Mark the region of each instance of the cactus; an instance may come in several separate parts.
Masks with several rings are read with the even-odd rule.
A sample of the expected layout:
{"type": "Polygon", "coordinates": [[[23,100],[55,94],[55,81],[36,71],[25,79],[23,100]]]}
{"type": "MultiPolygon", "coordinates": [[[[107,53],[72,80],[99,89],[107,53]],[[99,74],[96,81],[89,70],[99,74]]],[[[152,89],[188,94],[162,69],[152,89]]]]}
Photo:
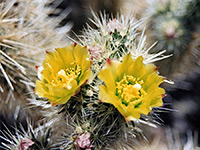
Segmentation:
{"type": "Polygon", "coordinates": [[[1,8],[0,33],[1,41],[0,60],[1,58],[0,67],[0,90],[1,94],[0,98],[1,108],[1,112],[11,110],[9,111],[12,115],[15,111],[16,106],[23,107],[27,104],[27,98],[34,96],[33,93],[34,84],[33,83],[37,76],[37,73],[35,67],[38,63],[42,61],[42,55],[44,55],[46,50],[52,49],[52,46],[56,45],[60,46],[66,44],[67,41],[65,37],[71,26],[60,27],[62,28],[56,28],[62,18],[59,17],[55,18],[49,18],[48,15],[56,9],[46,7],[51,1],[43,1],[37,0],[31,1],[27,1],[9,0],[0,2],[1,8]],[[25,94],[29,92],[29,94],[25,94]]]}
{"type": "MultiPolygon", "coordinates": [[[[75,43],[69,43],[64,37],[70,26],[56,28],[61,18],[53,22],[55,18],[49,18],[48,22],[43,22],[49,12],[47,11],[38,24],[37,19],[41,19],[30,15],[30,19],[26,17],[32,5],[40,10],[50,10],[45,6],[50,3],[35,0],[21,4],[21,1],[16,4],[14,0],[9,2],[2,2],[3,13],[2,14],[3,22],[10,21],[5,18],[13,15],[14,8],[21,11],[25,3],[26,12],[19,12],[23,17],[16,21],[17,25],[16,27],[21,36],[15,39],[9,38],[2,39],[3,47],[1,55],[6,64],[1,64],[1,70],[4,77],[1,87],[2,92],[5,87],[11,90],[11,94],[30,92],[28,96],[22,97],[19,102],[24,103],[23,98],[28,101],[28,105],[27,110],[36,109],[37,112],[32,113],[33,117],[33,127],[28,122],[28,129],[20,128],[15,128],[14,134],[8,129],[2,132],[0,138],[4,140],[3,145],[3,149],[37,149],[79,150],[84,149],[88,150],[99,149],[133,149],[140,146],[147,138],[145,132],[148,127],[157,129],[160,124],[157,120],[159,116],[157,112],[164,111],[162,98],[166,96],[165,91],[160,85],[165,82],[171,83],[159,74],[158,69],[154,64],[156,62],[171,56],[170,53],[181,53],[182,43],[185,39],[185,26],[180,23],[180,14],[176,14],[172,6],[172,2],[166,3],[165,7],[160,7],[158,13],[154,13],[155,22],[151,21],[151,27],[157,32],[154,36],[158,39],[164,39],[157,45],[162,49],[164,45],[168,46],[169,50],[155,51],[150,53],[157,43],[152,44],[151,46],[147,45],[145,30],[140,31],[144,22],[144,19],[136,20],[133,15],[125,16],[121,13],[116,14],[115,18],[101,12],[99,16],[92,12],[93,18],[89,20],[94,24],[94,28],[89,25],[84,29],[82,35],[77,35],[77,41],[71,38],[75,43]],[[8,63],[19,68],[18,73],[13,73],[12,66],[9,69],[8,63]],[[10,78],[16,74],[16,84],[10,78]],[[36,67],[37,73],[32,70],[35,64],[40,65],[36,67]],[[176,46],[180,51],[175,52],[173,48],[176,46]],[[17,91],[17,87],[21,87],[22,91],[17,91]],[[179,40],[171,40],[179,36],[179,40]],[[31,90],[35,87],[34,94],[31,90]],[[45,56],[40,54],[46,52],[45,56]],[[39,76],[36,80],[36,74],[39,76]],[[31,21],[35,19],[35,23],[31,21]],[[60,29],[60,33],[56,31],[60,29]],[[22,33],[29,32],[24,35],[22,33]]],[[[2,24],[2,37],[7,37],[7,29],[2,24]]],[[[21,105],[13,103],[19,109],[21,105]]],[[[2,95],[3,104],[7,106],[2,95]]]]}
{"type": "MultiPolygon", "coordinates": [[[[139,18],[144,17],[146,18],[146,22],[148,38],[149,44],[155,41],[159,41],[156,47],[151,52],[159,52],[162,48],[167,50],[166,54],[172,54],[174,56],[161,62],[157,62],[156,65],[161,66],[160,72],[166,76],[171,79],[176,79],[175,74],[177,74],[177,69],[183,64],[180,62],[184,61],[183,57],[187,57],[187,55],[193,53],[193,49],[191,48],[192,44],[191,44],[194,39],[195,41],[194,35],[198,28],[199,20],[198,22],[199,8],[199,2],[195,0],[160,0],[162,1],[154,0],[150,1],[144,1],[138,2],[143,6],[146,11],[140,11],[139,9],[140,14],[138,14],[139,18]]],[[[126,10],[126,6],[132,4],[127,1],[127,3],[124,7],[126,10]]],[[[135,1],[133,4],[138,5],[135,1]]],[[[189,72],[193,71],[188,68],[189,72]]]]}
{"type": "MultiPolygon", "coordinates": [[[[130,141],[138,134],[143,132],[137,129],[143,124],[155,127],[152,122],[157,109],[151,112],[151,115],[146,115],[151,111],[151,107],[156,107],[162,105],[162,98],[165,92],[160,88],[156,86],[165,81],[165,79],[157,74],[157,68],[152,63],[170,56],[161,56],[165,51],[153,54],[148,53],[155,44],[148,48],[145,47],[145,39],[144,32],[140,33],[136,30],[143,21],[137,21],[131,16],[126,17],[122,14],[118,14],[117,18],[110,18],[105,14],[101,13],[99,18],[93,11],[94,20],[90,19],[98,28],[93,28],[88,25],[83,31],[83,35],[78,36],[79,41],[71,45],[62,48],[58,48],[52,52],[48,52],[42,65],[38,70],[39,78],[36,82],[36,88],[35,92],[40,97],[36,99],[30,99],[30,103],[43,109],[42,113],[45,117],[47,121],[48,127],[56,131],[58,126],[63,126],[64,133],[57,132],[57,136],[62,138],[58,140],[63,149],[82,149],[80,148],[95,149],[126,148],[128,143],[130,148],[135,146],[130,141]],[[133,70],[137,68],[136,66],[142,66],[144,76],[149,76],[154,82],[148,84],[147,89],[154,86],[156,93],[144,99],[144,101],[153,101],[149,106],[143,105],[143,96],[150,93],[143,90],[143,83],[147,81],[146,77],[142,78],[124,74],[121,81],[116,81],[119,87],[117,87],[119,96],[113,96],[120,99],[115,102],[111,99],[107,101],[111,95],[104,90],[109,86],[105,85],[108,81],[106,77],[109,75],[109,67],[119,67],[127,64],[133,67],[133,70]],[[119,88],[132,88],[141,92],[140,95],[137,91],[135,94],[139,94],[136,102],[132,103],[131,99],[135,100],[134,96],[131,98],[132,93],[125,93],[126,97],[120,92],[119,88]],[[126,112],[124,107],[130,109],[130,113],[126,112]],[[132,87],[125,82],[131,82],[132,87]],[[116,102],[123,101],[117,105],[116,102]],[[47,99],[51,103],[47,104],[47,99]],[[130,108],[134,107],[135,111],[130,108]]],[[[115,76],[115,68],[112,73],[114,74],[110,76],[115,76]]],[[[123,74],[125,67],[119,73],[123,74]]]]}

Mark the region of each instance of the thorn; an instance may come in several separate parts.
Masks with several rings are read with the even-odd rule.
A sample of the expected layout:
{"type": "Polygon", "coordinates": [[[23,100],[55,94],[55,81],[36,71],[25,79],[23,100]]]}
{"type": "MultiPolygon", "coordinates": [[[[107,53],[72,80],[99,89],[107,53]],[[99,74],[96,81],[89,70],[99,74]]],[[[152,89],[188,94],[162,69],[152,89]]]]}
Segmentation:
{"type": "Polygon", "coordinates": [[[45,50],[46,54],[50,53],[47,51],[46,51],[45,50]]]}
{"type": "Polygon", "coordinates": [[[76,41],[75,43],[74,41],[74,48],[77,44],[76,41]]]}
{"type": "Polygon", "coordinates": [[[100,103],[103,103],[102,99],[101,101],[100,99],[100,103]]]}
{"type": "Polygon", "coordinates": [[[33,89],[33,92],[35,92],[35,89],[33,89]]]}
{"type": "Polygon", "coordinates": [[[110,66],[111,64],[111,59],[107,59],[106,63],[107,62],[110,66]]]}
{"type": "Polygon", "coordinates": [[[85,45],[84,48],[87,48],[87,45],[85,45]]]}

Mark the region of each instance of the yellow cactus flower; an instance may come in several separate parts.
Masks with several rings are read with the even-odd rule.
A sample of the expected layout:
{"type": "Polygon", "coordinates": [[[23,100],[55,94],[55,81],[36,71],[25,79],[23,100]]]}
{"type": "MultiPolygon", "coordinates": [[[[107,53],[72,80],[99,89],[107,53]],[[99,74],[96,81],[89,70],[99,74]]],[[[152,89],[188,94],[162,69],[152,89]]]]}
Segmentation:
{"type": "Polygon", "coordinates": [[[79,90],[81,85],[85,83],[90,77],[92,72],[91,72],[90,68],[91,64],[89,52],[88,52],[87,48],[83,47],[80,46],[75,43],[76,44],[65,47],[61,48],[57,48],[54,52],[47,52],[44,62],[42,63],[42,67],[43,69],[40,74],[40,80],[36,80],[36,87],[35,91],[38,96],[48,98],[50,103],[53,105],[62,104],[66,103],[70,98],[72,96],[76,94],[79,90]]]}
{"type": "Polygon", "coordinates": [[[141,114],[145,114],[146,115],[150,112],[152,107],[162,106],[163,102],[162,103],[162,98],[165,92],[166,91],[158,86],[163,82],[164,78],[157,74],[157,67],[152,64],[143,64],[143,57],[141,56],[134,60],[132,58],[131,54],[127,54],[124,58],[122,62],[108,60],[104,69],[99,72],[98,77],[104,81],[104,85],[99,86],[99,99],[103,102],[113,104],[124,117],[127,121],[134,120],[132,121],[139,119],[141,114]]]}

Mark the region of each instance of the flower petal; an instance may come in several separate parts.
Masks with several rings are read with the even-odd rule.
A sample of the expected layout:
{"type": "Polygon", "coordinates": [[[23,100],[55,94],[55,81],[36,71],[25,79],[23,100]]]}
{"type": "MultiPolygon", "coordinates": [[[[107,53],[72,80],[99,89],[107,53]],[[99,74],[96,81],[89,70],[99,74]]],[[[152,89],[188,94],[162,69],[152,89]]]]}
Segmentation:
{"type": "Polygon", "coordinates": [[[56,48],[56,51],[59,56],[59,58],[57,58],[65,64],[63,65],[69,64],[73,62],[74,62],[73,52],[74,48],[74,46],[70,45],[71,46],[67,46],[62,48],[56,48]]]}
{"type": "Polygon", "coordinates": [[[162,95],[166,91],[158,86],[163,82],[163,77],[159,76],[156,70],[156,66],[152,64],[144,64],[141,56],[134,60],[133,60],[131,54],[127,54],[124,58],[122,62],[115,62],[110,60],[106,65],[105,69],[101,70],[98,75],[99,78],[104,81],[105,85],[99,86],[99,97],[102,102],[113,104],[124,117],[127,121],[134,120],[132,121],[139,119],[141,114],[147,115],[151,111],[152,107],[157,107],[162,105],[162,95]]]}
{"type": "Polygon", "coordinates": [[[113,92],[115,92],[115,87],[116,87],[115,83],[116,85],[115,81],[117,78],[117,74],[119,63],[120,62],[114,61],[110,61],[112,62],[107,62],[105,68],[106,69],[103,69],[99,72],[98,77],[102,80],[103,80],[108,89],[112,91],[113,92]]]}
{"type": "Polygon", "coordinates": [[[92,73],[90,69],[91,62],[89,58],[89,53],[87,49],[78,45],[77,46],[71,45],[66,47],[61,48],[57,48],[54,52],[48,52],[42,65],[43,69],[41,72],[41,81],[37,80],[36,83],[36,93],[39,96],[43,97],[48,98],[50,103],[52,103],[52,105],[63,104],[67,102],[73,95],[77,94],[77,91],[79,91],[80,87],[85,81],[89,79],[92,73]]]}
{"type": "Polygon", "coordinates": [[[109,89],[108,91],[107,87],[103,86],[99,86],[100,91],[99,92],[99,97],[101,101],[107,103],[111,103],[116,107],[118,107],[119,106],[119,102],[118,97],[113,94],[115,93],[112,93],[109,89]]]}
{"type": "Polygon", "coordinates": [[[73,50],[73,54],[74,58],[76,61],[76,63],[80,65],[82,70],[82,72],[84,72],[89,69],[91,64],[90,55],[88,49],[84,47],[82,47],[78,45],[76,45],[73,50]]]}

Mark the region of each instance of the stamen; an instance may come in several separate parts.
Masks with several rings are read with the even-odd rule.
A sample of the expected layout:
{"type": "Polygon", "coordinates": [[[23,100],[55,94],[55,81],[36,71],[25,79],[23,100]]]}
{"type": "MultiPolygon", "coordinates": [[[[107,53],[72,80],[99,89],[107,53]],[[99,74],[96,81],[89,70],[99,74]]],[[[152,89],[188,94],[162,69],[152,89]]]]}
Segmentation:
{"type": "Polygon", "coordinates": [[[130,75],[127,75],[125,74],[122,79],[118,82],[116,82],[116,96],[117,96],[121,99],[122,103],[126,105],[127,107],[130,103],[132,104],[136,107],[135,108],[139,107],[139,106],[142,102],[142,100],[146,92],[143,90],[142,85],[144,82],[138,78],[136,78],[130,75]]]}
{"type": "Polygon", "coordinates": [[[78,78],[81,73],[81,69],[80,66],[79,66],[74,63],[73,63],[69,66],[71,67],[67,67],[59,70],[55,77],[51,82],[54,86],[55,83],[56,85],[60,84],[64,87],[68,88],[70,90],[72,87],[70,83],[71,81],[76,80],[77,80],[78,83],[78,78]]]}

